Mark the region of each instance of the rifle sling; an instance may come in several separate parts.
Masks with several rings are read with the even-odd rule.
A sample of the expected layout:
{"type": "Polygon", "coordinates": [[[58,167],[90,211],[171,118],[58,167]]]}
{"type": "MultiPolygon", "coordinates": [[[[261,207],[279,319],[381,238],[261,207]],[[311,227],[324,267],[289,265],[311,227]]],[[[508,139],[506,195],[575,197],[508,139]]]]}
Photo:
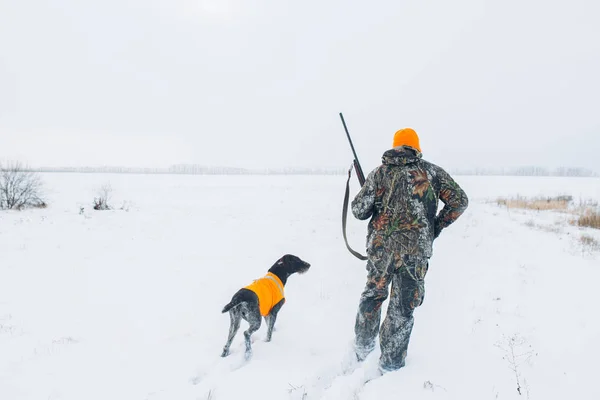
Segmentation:
{"type": "Polygon", "coordinates": [[[362,255],[351,248],[348,242],[346,233],[347,217],[348,208],[349,202],[349,189],[350,191],[349,185],[351,176],[352,166],[348,172],[348,177],[344,199],[343,206],[342,217],[342,221],[343,235],[347,249],[357,258],[364,261],[369,259],[367,257],[362,255]]]}

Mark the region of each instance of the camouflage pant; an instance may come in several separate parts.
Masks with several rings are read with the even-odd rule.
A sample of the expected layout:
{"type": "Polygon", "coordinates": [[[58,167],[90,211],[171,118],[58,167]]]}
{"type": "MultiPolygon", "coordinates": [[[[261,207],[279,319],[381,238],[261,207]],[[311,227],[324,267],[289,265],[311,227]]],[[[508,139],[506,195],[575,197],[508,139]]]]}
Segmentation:
{"type": "Polygon", "coordinates": [[[428,267],[428,259],[423,257],[405,255],[398,257],[391,257],[386,263],[379,260],[375,263],[369,259],[367,264],[368,276],[367,283],[361,297],[355,324],[355,349],[358,360],[363,360],[375,347],[376,335],[380,333],[380,344],[381,350],[380,367],[384,370],[395,370],[404,366],[410,337],[414,323],[413,314],[414,309],[422,304],[425,292],[424,287],[424,280],[428,267]],[[381,305],[388,297],[388,285],[392,284],[387,314],[380,331],[381,305]]]}

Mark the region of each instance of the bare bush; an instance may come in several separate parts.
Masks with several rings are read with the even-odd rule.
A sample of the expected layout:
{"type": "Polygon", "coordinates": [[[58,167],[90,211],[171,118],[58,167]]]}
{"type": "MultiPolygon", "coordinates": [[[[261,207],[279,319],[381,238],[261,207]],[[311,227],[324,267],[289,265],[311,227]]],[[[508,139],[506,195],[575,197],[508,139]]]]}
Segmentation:
{"type": "Polygon", "coordinates": [[[584,254],[587,250],[589,253],[598,252],[600,251],[600,241],[596,240],[593,236],[583,234],[579,239],[580,244],[582,249],[582,251],[584,254]]]}
{"type": "Polygon", "coordinates": [[[297,387],[289,383],[288,384],[289,386],[288,393],[293,394],[294,398],[298,397],[299,399],[304,400],[308,397],[308,393],[307,393],[305,388],[302,386],[297,387]],[[298,394],[298,396],[295,395],[298,394]]]}
{"type": "Polygon", "coordinates": [[[94,199],[94,207],[93,205],[94,210],[111,210],[112,206],[110,204],[112,197],[112,187],[108,184],[104,184],[99,190],[97,195],[94,199]]]}
{"type": "Polygon", "coordinates": [[[12,209],[21,210],[27,208],[45,208],[47,205],[43,198],[43,184],[38,174],[23,167],[21,163],[17,162],[4,166],[0,165],[0,209],[12,209]]]}
{"type": "Polygon", "coordinates": [[[533,350],[531,345],[528,345],[525,339],[518,334],[515,334],[509,337],[504,336],[503,343],[498,343],[495,345],[505,353],[503,359],[507,361],[509,369],[513,372],[516,383],[516,389],[519,395],[522,395],[523,383],[528,399],[530,395],[529,387],[522,375],[521,368],[522,363],[528,363],[533,356],[537,355],[533,350]]]}

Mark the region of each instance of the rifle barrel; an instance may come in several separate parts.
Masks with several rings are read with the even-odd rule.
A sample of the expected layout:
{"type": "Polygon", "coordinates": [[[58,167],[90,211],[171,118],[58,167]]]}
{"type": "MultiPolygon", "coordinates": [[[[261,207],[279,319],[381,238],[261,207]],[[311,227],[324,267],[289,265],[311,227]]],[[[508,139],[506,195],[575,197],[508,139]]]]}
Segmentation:
{"type": "Polygon", "coordinates": [[[348,139],[353,153],[354,159],[354,168],[357,174],[358,179],[361,186],[364,184],[365,180],[364,174],[360,165],[354,146],[348,130],[342,113],[340,112],[339,114],[341,119],[348,139]]]}
{"type": "Polygon", "coordinates": [[[359,164],[359,161],[351,138],[346,125],[344,118],[342,113],[340,112],[339,114],[343,124],[345,131],[351,147],[355,159],[359,164]]]}

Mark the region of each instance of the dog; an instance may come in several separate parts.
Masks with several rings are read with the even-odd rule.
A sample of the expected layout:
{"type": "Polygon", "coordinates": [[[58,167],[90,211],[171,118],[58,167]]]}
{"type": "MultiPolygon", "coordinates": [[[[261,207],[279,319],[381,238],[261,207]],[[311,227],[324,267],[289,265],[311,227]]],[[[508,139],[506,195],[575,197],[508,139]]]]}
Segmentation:
{"type": "Polygon", "coordinates": [[[246,320],[249,324],[248,330],[244,332],[246,350],[244,358],[248,359],[252,356],[251,335],[260,328],[263,316],[268,326],[266,341],[270,343],[276,319],[278,314],[285,302],[284,287],[289,277],[296,273],[303,274],[310,268],[310,264],[291,254],[286,254],[274,263],[265,276],[236,292],[229,303],[223,308],[222,313],[230,312],[230,326],[228,338],[220,357],[228,357],[231,344],[240,326],[241,319],[246,320]]]}

